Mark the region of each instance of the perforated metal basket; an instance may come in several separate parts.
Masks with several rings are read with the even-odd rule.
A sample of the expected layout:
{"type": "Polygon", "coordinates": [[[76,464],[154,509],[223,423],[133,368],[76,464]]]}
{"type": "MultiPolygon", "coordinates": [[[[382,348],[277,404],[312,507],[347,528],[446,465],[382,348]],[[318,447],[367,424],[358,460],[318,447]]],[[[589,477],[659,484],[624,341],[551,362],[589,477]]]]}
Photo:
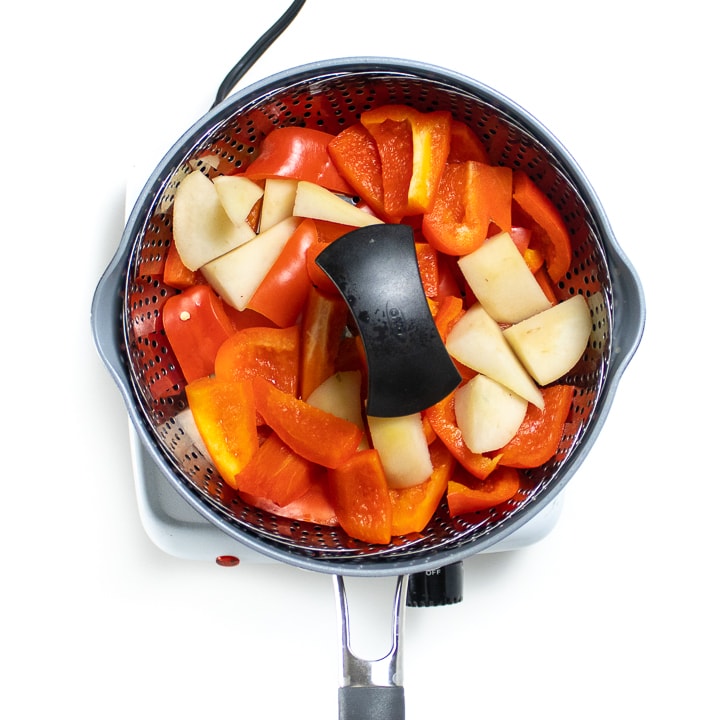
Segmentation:
{"type": "Polygon", "coordinates": [[[589,452],[607,416],[617,385],[640,340],[644,324],[644,302],[638,277],[618,246],[600,202],[578,165],[551,133],[519,106],[481,83],[452,71],[411,61],[375,58],[349,58],[311,64],[280,73],[234,94],[205,115],[179,139],[149,178],[128,220],[119,249],[99,283],[93,303],[92,325],[99,352],[119,387],[138,435],[170,484],[205,518],[239,541],[264,554],[300,567],[341,575],[395,575],[437,568],[488,548],[520,527],[558,495],[589,452]],[[560,286],[561,296],[586,295],[592,310],[592,338],[581,361],[565,380],[578,388],[557,455],[542,467],[526,473],[518,496],[496,508],[453,519],[443,504],[423,534],[395,538],[390,546],[371,546],[349,538],[339,529],[288,520],[247,505],[225,483],[177,419],[186,408],[182,376],[160,324],[162,302],[176,290],[163,285],[161,269],[172,238],[172,201],[179,181],[198,166],[211,176],[244,170],[269,132],[279,126],[302,125],[335,133],[357,121],[362,111],[388,103],[403,103],[424,111],[446,109],[476,132],[494,163],[525,170],[558,207],[569,229],[573,248],[572,266],[560,286]]]}

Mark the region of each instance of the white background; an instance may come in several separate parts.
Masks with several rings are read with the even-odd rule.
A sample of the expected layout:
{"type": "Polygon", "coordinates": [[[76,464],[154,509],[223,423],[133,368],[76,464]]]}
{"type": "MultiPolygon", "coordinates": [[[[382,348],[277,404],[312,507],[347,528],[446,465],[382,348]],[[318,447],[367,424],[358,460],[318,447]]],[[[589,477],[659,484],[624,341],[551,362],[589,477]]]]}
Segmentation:
{"type": "MultiPolygon", "coordinates": [[[[669,717],[718,718],[718,483],[717,277],[719,268],[717,71],[720,64],[710,3],[660,3],[608,0],[598,5],[556,0],[497,3],[309,0],[293,25],[246,76],[245,84],[299,63],[352,55],[384,55],[423,60],[471,75],[513,99],[542,121],[574,155],[600,196],[619,240],[643,280],[648,309],[645,337],[622,382],[601,437],[566,491],[560,522],[546,540],[518,552],[475,558],[465,565],[465,600],[456,607],[408,610],[404,667],[408,719],[447,717],[592,719],[669,717]]],[[[119,394],[95,351],[90,331],[91,295],[121,236],[125,184],[135,164],[147,175],[178,136],[208,109],[224,74],[286,7],[284,0],[95,3],[31,2],[3,13],[2,66],[2,410],[3,414],[1,558],[0,715],[6,718],[335,718],[338,663],[335,609],[330,577],[273,564],[224,569],[211,563],[173,558],[154,546],[140,524],[131,474],[126,414],[119,394]]],[[[371,579],[359,593],[374,595],[371,579]]]]}

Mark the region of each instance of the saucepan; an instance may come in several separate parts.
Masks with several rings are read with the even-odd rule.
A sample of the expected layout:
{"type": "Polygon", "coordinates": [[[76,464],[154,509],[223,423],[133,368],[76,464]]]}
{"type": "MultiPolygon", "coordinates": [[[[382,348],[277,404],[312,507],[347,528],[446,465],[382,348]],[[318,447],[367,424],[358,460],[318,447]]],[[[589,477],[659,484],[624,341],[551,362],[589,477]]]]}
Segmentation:
{"type": "MultiPolygon", "coordinates": [[[[342,632],[342,680],[339,692],[340,718],[403,718],[404,698],[401,671],[402,619],[410,581],[426,582],[510,536],[556,499],[584,461],[603,427],[622,375],[639,344],[644,327],[645,307],[640,281],[618,243],[595,191],[570,153],[537,119],[501,93],[466,75],[418,61],[380,57],[338,58],[294,67],[231,93],[243,71],[262,51],[261,42],[229,76],[212,108],[176,141],[147,180],[127,220],[117,251],[98,284],[92,306],[92,328],[99,354],[118,387],[141,444],[177,493],[209,522],[244,545],[276,561],[334,577],[342,632]],[[183,379],[161,326],[162,306],[177,290],[164,284],[161,270],[172,241],[174,197],[181,180],[198,168],[209,175],[241,173],[266,136],[277,127],[302,126],[336,134],[358,120],[358,113],[391,101],[425,111],[444,110],[473,129],[492,163],[525,171],[560,212],[572,242],[571,264],[558,287],[563,299],[581,295],[591,300],[592,328],[585,353],[563,380],[576,389],[555,456],[540,466],[523,472],[521,485],[515,496],[493,508],[454,516],[443,501],[423,531],[394,538],[388,544],[373,544],[352,538],[341,529],[288,518],[250,505],[225,482],[184,422],[188,408],[183,379]],[[349,646],[347,605],[343,577],[397,577],[392,648],[386,657],[370,661],[354,656],[349,646]]],[[[298,10],[297,2],[264,43],[271,42],[298,10]]],[[[433,385],[433,362],[418,388],[433,385]]]]}

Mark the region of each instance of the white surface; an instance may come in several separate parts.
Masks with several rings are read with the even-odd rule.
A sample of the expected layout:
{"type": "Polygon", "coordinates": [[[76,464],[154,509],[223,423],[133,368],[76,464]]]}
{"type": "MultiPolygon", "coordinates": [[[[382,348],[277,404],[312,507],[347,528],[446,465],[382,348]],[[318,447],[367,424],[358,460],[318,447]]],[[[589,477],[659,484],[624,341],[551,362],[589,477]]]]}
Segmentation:
{"type": "MultiPolygon", "coordinates": [[[[371,54],[419,58],[473,75],[517,101],[542,121],[573,153],[600,195],[619,239],[643,280],[649,309],[645,340],[623,380],[604,432],[565,494],[563,512],[551,536],[527,550],[475,558],[466,564],[465,601],[457,607],[409,610],[406,627],[405,682],[408,720],[444,717],[581,718],[717,718],[718,566],[717,364],[711,353],[717,321],[718,228],[714,217],[718,194],[717,46],[710,4],[696,0],[675,4],[609,0],[596,6],[569,2],[480,3],[470,19],[467,2],[308,1],[297,21],[244,80],[251,82],[293,64],[339,56],[371,54]]],[[[207,562],[174,559],[156,547],[141,527],[133,486],[125,409],[91,342],[89,312],[93,290],[120,238],[128,164],[140,157],[150,172],[166,148],[209,107],[224,72],[286,7],[285,1],[185,3],[129,1],[96,9],[89,3],[30,3],[7,13],[0,51],[4,77],[3,272],[4,281],[3,402],[2,643],[0,716],[12,718],[253,718],[336,717],[337,639],[331,579],[274,564],[223,569],[207,562]]],[[[375,597],[367,584],[357,594],[375,597]]]]}

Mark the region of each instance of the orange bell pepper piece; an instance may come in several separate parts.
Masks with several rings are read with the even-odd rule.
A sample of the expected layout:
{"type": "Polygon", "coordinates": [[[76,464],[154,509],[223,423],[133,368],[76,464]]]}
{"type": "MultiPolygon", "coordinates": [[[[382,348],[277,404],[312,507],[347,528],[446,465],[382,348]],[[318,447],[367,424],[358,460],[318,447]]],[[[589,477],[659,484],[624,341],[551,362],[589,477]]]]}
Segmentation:
{"type": "Polygon", "coordinates": [[[500,465],[518,468],[530,468],[537,467],[552,459],[557,452],[574,396],[575,388],[569,385],[555,385],[541,389],[544,401],[544,407],[542,411],[530,402],[524,419],[517,433],[509,443],[497,451],[500,465]]]}
{"type": "Polygon", "coordinates": [[[446,111],[421,112],[404,105],[385,105],[362,113],[360,120],[376,141],[381,162],[385,211],[385,215],[402,217],[426,212],[433,202],[450,149],[451,127],[451,114],[446,111]]]}
{"type": "Polygon", "coordinates": [[[377,145],[374,139],[367,129],[360,122],[341,131],[328,145],[328,152],[339,172],[348,182],[360,198],[365,201],[375,214],[385,217],[386,211],[384,201],[381,160],[377,145]]]}
{"type": "Polygon", "coordinates": [[[428,211],[423,215],[422,232],[429,243],[439,251],[452,256],[465,255],[477,249],[486,239],[490,221],[488,209],[482,199],[483,164],[471,161],[460,163],[447,163],[444,168],[434,202],[428,211]]]}
{"type": "Polygon", "coordinates": [[[361,429],[353,423],[317,408],[281,390],[263,378],[257,377],[252,380],[257,410],[264,420],[291,449],[307,460],[329,468],[336,468],[347,460],[357,449],[363,436],[361,429]]]}
{"type": "Polygon", "coordinates": [[[368,449],[356,453],[340,466],[328,472],[328,479],[332,496],[335,504],[339,524],[349,536],[367,543],[386,544],[391,541],[392,509],[389,489],[379,456],[375,449],[368,449]]]}
{"type": "Polygon", "coordinates": [[[489,158],[486,150],[475,133],[470,128],[466,123],[454,119],[451,123],[451,134],[450,147],[447,162],[463,162],[471,160],[483,163],[489,164],[489,158]]]}
{"type": "Polygon", "coordinates": [[[462,316],[465,311],[463,304],[463,300],[459,297],[452,295],[446,295],[440,300],[438,309],[434,319],[440,337],[445,342],[450,331],[454,325],[462,316]]]}
{"type": "Polygon", "coordinates": [[[435,298],[439,293],[439,276],[437,251],[426,242],[415,242],[415,248],[422,285],[426,296],[430,298],[435,298]]]}
{"type": "Polygon", "coordinates": [[[325,478],[315,477],[307,492],[295,500],[281,507],[265,498],[252,496],[241,492],[241,496],[248,503],[264,511],[272,513],[278,516],[325,526],[333,527],[338,525],[337,513],[333,504],[330,499],[325,478]]]}
{"type": "Polygon", "coordinates": [[[390,497],[392,509],[391,518],[391,536],[405,535],[422,532],[434,514],[447,488],[449,480],[456,466],[456,460],[442,442],[434,442],[430,447],[430,451],[433,468],[431,476],[424,482],[418,485],[401,489],[390,489],[390,497]]]}
{"type": "Polygon", "coordinates": [[[457,479],[453,479],[448,482],[447,499],[449,512],[452,517],[491,508],[513,498],[520,488],[520,476],[517,469],[499,466],[486,479],[480,480],[470,475],[465,476],[465,482],[461,482],[457,479]]]}
{"type": "Polygon", "coordinates": [[[480,454],[474,453],[468,448],[463,439],[462,433],[456,423],[455,416],[455,392],[454,391],[438,403],[424,411],[431,425],[437,436],[445,445],[458,462],[470,473],[481,480],[487,478],[498,464],[499,458],[493,458],[480,454]]]}
{"type": "Polygon", "coordinates": [[[331,296],[323,293],[316,288],[311,288],[304,311],[301,334],[300,377],[300,398],[305,399],[325,380],[335,372],[334,365],[348,317],[347,305],[339,294],[331,296]]]}
{"type": "Polygon", "coordinates": [[[303,458],[288,447],[274,432],[262,444],[242,470],[235,477],[236,489],[256,497],[262,497],[282,507],[300,498],[309,490],[314,478],[320,471],[317,466],[303,458]]]}
{"type": "Polygon", "coordinates": [[[560,213],[547,197],[525,172],[515,171],[513,175],[513,199],[522,212],[534,223],[533,234],[541,244],[542,250],[545,257],[549,276],[556,284],[564,277],[570,266],[572,250],[568,231],[560,213]]]}
{"type": "Polygon", "coordinates": [[[251,379],[256,376],[264,377],[285,392],[293,395],[297,395],[298,385],[300,346],[300,331],[298,326],[283,328],[265,327],[248,327],[232,334],[219,348],[215,357],[214,369],[216,377],[227,380],[251,379]]]}
{"type": "Polygon", "coordinates": [[[185,389],[189,406],[201,437],[218,472],[228,485],[235,488],[235,478],[248,463],[258,448],[259,444],[256,423],[256,413],[253,390],[249,380],[229,381],[213,377],[204,377],[189,383],[185,389]]]}
{"type": "Polygon", "coordinates": [[[224,304],[207,283],[190,287],[178,294],[168,298],[162,309],[163,328],[169,343],[176,357],[186,381],[190,382],[213,373],[215,356],[219,348],[234,332],[234,328],[224,308],[224,304]]]}

